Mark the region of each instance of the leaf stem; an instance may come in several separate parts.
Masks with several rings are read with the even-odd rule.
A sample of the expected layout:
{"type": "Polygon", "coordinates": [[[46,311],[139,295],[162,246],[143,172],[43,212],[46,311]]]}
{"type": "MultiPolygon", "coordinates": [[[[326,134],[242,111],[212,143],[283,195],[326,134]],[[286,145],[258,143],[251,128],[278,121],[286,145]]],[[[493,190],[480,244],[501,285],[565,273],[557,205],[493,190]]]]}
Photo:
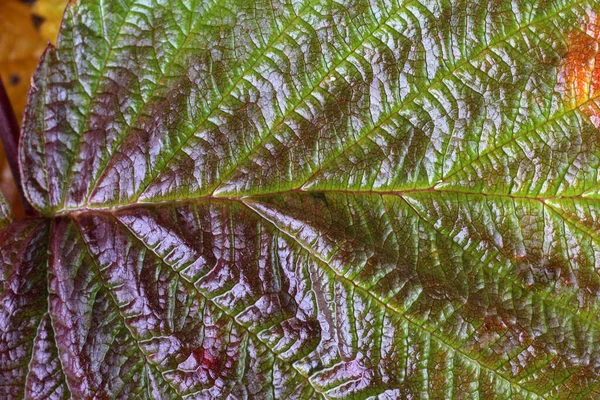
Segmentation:
{"type": "Polygon", "coordinates": [[[29,202],[24,194],[21,181],[21,177],[18,160],[18,147],[20,135],[20,129],[13,110],[10,100],[7,95],[4,85],[0,76],[0,138],[4,147],[5,152],[20,199],[26,216],[38,216],[39,214],[29,202]]]}

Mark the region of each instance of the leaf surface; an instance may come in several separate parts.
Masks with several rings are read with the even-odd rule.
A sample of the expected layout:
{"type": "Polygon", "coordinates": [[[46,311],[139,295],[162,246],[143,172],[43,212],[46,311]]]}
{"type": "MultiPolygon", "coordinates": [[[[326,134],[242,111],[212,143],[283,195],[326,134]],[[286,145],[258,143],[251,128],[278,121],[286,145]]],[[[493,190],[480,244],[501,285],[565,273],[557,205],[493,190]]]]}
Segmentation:
{"type": "Polygon", "coordinates": [[[456,398],[515,399],[594,398],[600,396],[600,301],[599,120],[600,58],[597,1],[514,2],[370,1],[247,2],[243,1],[103,1],[83,0],[68,6],[57,48],[48,47],[38,67],[26,114],[20,156],[25,193],[45,218],[9,224],[0,248],[6,255],[3,293],[6,325],[25,324],[17,348],[8,333],[0,338],[2,381],[12,396],[94,398],[456,398]],[[44,283],[15,292],[13,281],[29,273],[44,283]],[[17,250],[30,257],[10,256],[17,250]]]}

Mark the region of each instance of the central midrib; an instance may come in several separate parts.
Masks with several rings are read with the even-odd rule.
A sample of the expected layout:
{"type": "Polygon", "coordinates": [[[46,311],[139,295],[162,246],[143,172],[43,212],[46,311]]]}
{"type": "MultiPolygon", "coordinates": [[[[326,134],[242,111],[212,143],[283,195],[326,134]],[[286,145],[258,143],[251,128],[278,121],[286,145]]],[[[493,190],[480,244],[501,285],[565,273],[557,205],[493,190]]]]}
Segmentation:
{"type": "Polygon", "coordinates": [[[535,201],[544,204],[550,200],[555,204],[561,201],[583,200],[596,202],[600,203],[600,198],[587,196],[582,193],[563,195],[546,196],[542,195],[527,195],[507,193],[465,191],[453,189],[438,189],[434,187],[418,188],[394,190],[348,190],[340,189],[318,190],[295,189],[282,191],[252,194],[241,196],[228,196],[208,195],[190,198],[174,199],[152,202],[137,202],[128,204],[110,205],[89,205],[78,208],[64,208],[45,215],[47,217],[55,217],[80,214],[88,212],[115,212],[133,208],[175,205],[211,201],[230,201],[244,203],[248,200],[256,200],[275,196],[298,195],[342,195],[365,196],[386,196],[407,197],[418,196],[422,194],[445,196],[469,196],[503,200],[535,201]]]}

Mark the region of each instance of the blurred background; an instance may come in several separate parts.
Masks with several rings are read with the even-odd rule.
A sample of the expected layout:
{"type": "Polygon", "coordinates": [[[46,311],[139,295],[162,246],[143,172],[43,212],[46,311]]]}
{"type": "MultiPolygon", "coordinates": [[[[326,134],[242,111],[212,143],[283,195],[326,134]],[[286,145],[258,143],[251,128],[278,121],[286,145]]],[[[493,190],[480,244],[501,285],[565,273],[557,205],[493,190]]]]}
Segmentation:
{"type": "MultiPolygon", "coordinates": [[[[41,54],[48,42],[55,44],[63,13],[68,0],[0,0],[0,74],[11,102],[19,124],[21,123],[31,79],[41,54]]],[[[9,166],[8,166],[5,153],[0,142],[0,190],[12,205],[17,217],[23,214],[9,166]]]]}

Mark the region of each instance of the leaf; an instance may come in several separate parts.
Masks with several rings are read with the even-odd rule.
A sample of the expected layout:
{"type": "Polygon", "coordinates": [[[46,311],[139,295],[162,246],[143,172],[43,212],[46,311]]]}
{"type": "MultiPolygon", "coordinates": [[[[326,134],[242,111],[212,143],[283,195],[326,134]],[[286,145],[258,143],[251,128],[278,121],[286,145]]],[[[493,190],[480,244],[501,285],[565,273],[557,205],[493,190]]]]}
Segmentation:
{"type": "Polygon", "coordinates": [[[40,35],[47,41],[54,43],[58,35],[61,22],[64,12],[68,0],[37,0],[32,6],[32,12],[36,17],[42,21],[39,27],[40,35]]]}
{"type": "Polygon", "coordinates": [[[599,139],[598,5],[597,1],[513,2],[374,1],[226,2],[109,1],[70,2],[57,46],[47,48],[36,73],[25,117],[20,158],[26,197],[45,217],[9,224],[0,243],[4,274],[0,326],[10,327],[0,338],[0,387],[5,397],[108,398],[423,398],[548,399],[595,398],[600,396],[600,298],[599,139]]]}
{"type": "MultiPolygon", "coordinates": [[[[8,0],[0,2],[0,76],[6,88],[18,119],[20,120],[26,103],[29,79],[33,73],[44,44],[40,43],[39,36],[31,23],[31,14],[27,6],[16,0],[8,0]]],[[[8,200],[18,208],[18,193],[10,169],[3,146],[0,146],[0,190],[8,200]]]]}
{"type": "MultiPolygon", "coordinates": [[[[48,40],[55,43],[61,19],[67,0],[39,0],[31,7],[26,4],[33,1],[5,0],[0,3],[0,75],[6,88],[13,108],[18,121],[22,119],[32,76],[35,70],[38,60],[48,40]]],[[[18,199],[18,194],[3,147],[0,144],[0,190],[15,208],[15,215],[24,214],[18,199]]]]}
{"type": "Polygon", "coordinates": [[[1,34],[0,47],[0,71],[18,119],[20,122],[25,106],[30,80],[40,55],[48,41],[55,43],[63,12],[68,0],[39,0],[31,7],[24,3],[33,3],[33,1],[5,0],[0,5],[0,30],[1,34]]]}
{"type": "Polygon", "coordinates": [[[0,191],[0,229],[2,229],[9,225],[12,219],[12,213],[9,205],[4,197],[0,191]]]}
{"type": "Polygon", "coordinates": [[[0,6],[0,30],[2,39],[0,41],[0,72],[14,107],[19,121],[26,103],[29,80],[35,69],[36,64],[45,44],[36,30],[32,22],[32,15],[30,7],[17,0],[6,0],[0,6]]]}
{"type": "Polygon", "coordinates": [[[47,266],[48,231],[49,225],[46,221],[32,220],[24,222],[16,222],[1,232],[0,241],[0,271],[2,278],[2,286],[0,290],[0,306],[1,334],[0,349],[2,356],[0,367],[0,392],[3,398],[22,398],[25,392],[29,398],[61,398],[60,394],[67,391],[54,340],[48,311],[47,266]]]}

